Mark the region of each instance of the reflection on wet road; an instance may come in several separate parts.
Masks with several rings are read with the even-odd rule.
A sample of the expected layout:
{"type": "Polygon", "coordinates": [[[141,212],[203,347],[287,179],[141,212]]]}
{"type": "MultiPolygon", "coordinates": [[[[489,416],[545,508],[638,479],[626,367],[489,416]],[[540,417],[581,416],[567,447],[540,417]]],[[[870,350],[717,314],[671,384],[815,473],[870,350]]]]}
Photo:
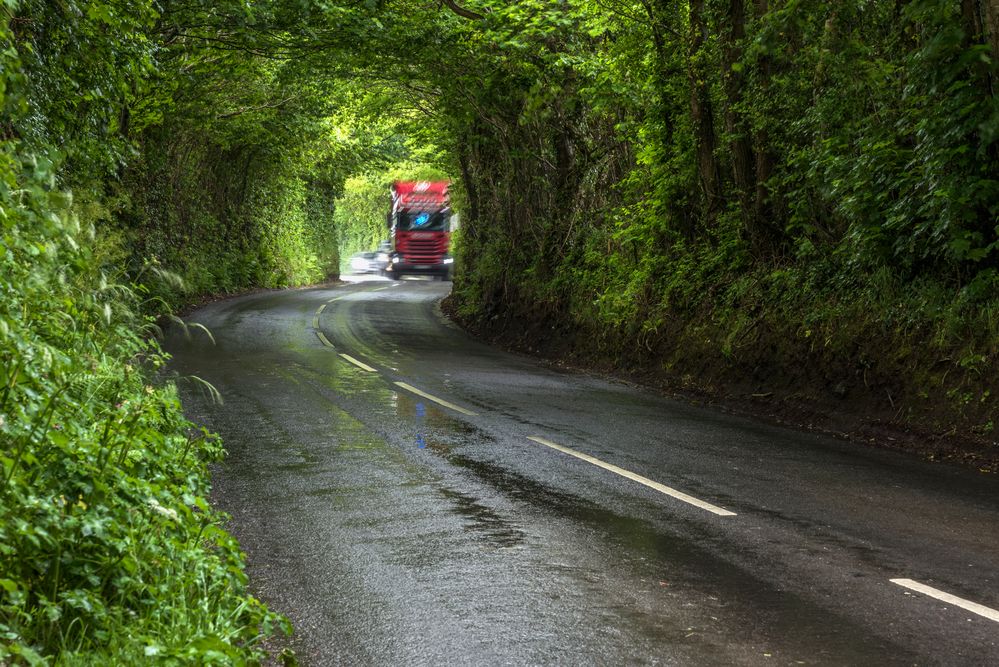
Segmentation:
{"type": "Polygon", "coordinates": [[[233,516],[231,528],[248,552],[250,577],[258,595],[294,621],[302,664],[999,664],[999,623],[945,596],[999,609],[999,485],[995,480],[675,403],[621,383],[547,369],[528,358],[483,346],[443,319],[437,308],[448,283],[372,283],[252,295],[210,305],[189,318],[210,328],[216,338],[168,339],[178,375],[199,375],[219,389],[226,402],[215,406],[193,383],[181,383],[188,415],[222,434],[230,456],[216,471],[214,501],[233,516]],[[921,585],[947,593],[934,598],[921,585]]]}

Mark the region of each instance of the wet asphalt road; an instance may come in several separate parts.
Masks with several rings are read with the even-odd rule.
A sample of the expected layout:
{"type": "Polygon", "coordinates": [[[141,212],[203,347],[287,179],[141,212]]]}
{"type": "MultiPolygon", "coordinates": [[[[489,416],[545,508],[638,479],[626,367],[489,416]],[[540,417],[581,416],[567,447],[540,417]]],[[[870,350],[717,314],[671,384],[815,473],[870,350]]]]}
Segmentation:
{"type": "Polygon", "coordinates": [[[248,553],[250,578],[257,595],[291,618],[298,631],[293,643],[304,664],[438,665],[561,664],[795,665],[999,665],[999,614],[995,620],[890,581],[905,578],[992,609],[999,609],[999,479],[779,428],[671,401],[625,384],[543,368],[531,359],[482,345],[446,321],[437,308],[449,283],[372,281],[338,287],[255,294],[210,305],[187,318],[211,328],[216,345],[195,329],[189,342],[175,334],[168,341],[177,374],[203,377],[221,391],[225,404],[213,405],[194,382],[181,382],[188,415],[222,434],[230,456],[215,470],[214,502],[233,517],[230,527],[248,553]],[[691,496],[682,500],[619,474],[623,469],[691,496]],[[610,471],[528,438],[533,436],[620,468],[610,471]],[[455,410],[398,385],[397,381],[451,404],[455,410]]]}

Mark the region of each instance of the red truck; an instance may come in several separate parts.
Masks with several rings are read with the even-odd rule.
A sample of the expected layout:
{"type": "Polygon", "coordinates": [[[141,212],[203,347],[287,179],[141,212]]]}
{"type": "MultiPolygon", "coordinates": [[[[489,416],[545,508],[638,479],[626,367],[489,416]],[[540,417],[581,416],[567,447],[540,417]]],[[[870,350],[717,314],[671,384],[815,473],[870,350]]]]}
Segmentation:
{"type": "Polygon", "coordinates": [[[453,259],[450,253],[451,212],[447,181],[395,181],[391,188],[391,206],[387,217],[391,247],[386,275],[397,278],[410,274],[419,274],[435,276],[443,280],[451,280],[453,273],[453,259]]]}

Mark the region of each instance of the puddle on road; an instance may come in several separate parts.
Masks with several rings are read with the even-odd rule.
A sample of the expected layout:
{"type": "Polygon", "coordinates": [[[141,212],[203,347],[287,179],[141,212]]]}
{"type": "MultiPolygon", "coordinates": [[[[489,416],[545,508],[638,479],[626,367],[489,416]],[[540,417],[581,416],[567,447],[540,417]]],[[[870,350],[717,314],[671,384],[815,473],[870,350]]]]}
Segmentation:
{"type": "MultiPolygon", "coordinates": [[[[427,461],[420,453],[429,452],[449,463],[453,452],[473,441],[479,444],[494,442],[493,438],[468,422],[456,418],[426,399],[388,388],[382,378],[359,374],[348,368],[346,372],[327,375],[311,374],[307,381],[339,410],[345,410],[357,428],[339,429],[337,451],[363,454],[367,450],[376,450],[392,466],[403,466],[407,476],[397,482],[397,488],[411,488],[421,500],[433,498],[434,513],[459,518],[461,530],[469,537],[460,548],[453,543],[438,556],[433,556],[425,541],[453,540],[453,535],[441,525],[442,533],[435,538],[433,532],[422,533],[410,543],[395,545],[398,564],[427,567],[459,549],[478,548],[484,546],[506,548],[515,547],[525,542],[525,534],[514,521],[470,494],[447,485],[439,473],[426,465],[427,461]]],[[[317,495],[336,496],[336,489],[313,492],[317,495]]],[[[440,519],[426,516],[427,527],[434,525],[440,519]]]]}
{"type": "MultiPolygon", "coordinates": [[[[697,609],[695,626],[686,629],[692,634],[671,637],[683,644],[689,636],[695,644],[708,636],[746,634],[747,641],[764,627],[768,643],[776,645],[779,638],[784,656],[803,655],[818,645],[827,649],[819,660],[860,664],[875,656],[896,655],[890,664],[905,664],[911,656],[857,622],[837,615],[835,611],[755,577],[743,567],[729,559],[715,538],[704,532],[697,522],[676,518],[684,534],[665,532],[644,519],[621,514],[576,495],[556,491],[530,478],[496,465],[451,453],[447,462],[472,472],[479,479],[514,500],[530,504],[545,516],[564,516],[594,531],[610,542],[610,550],[619,556],[616,567],[629,569],[648,582],[649,591],[664,598],[666,607],[687,614],[697,609]]],[[[597,596],[607,587],[606,573],[587,570],[571,558],[544,564],[556,577],[584,583],[597,596]]],[[[675,634],[676,629],[636,607],[627,605],[607,612],[630,620],[636,629],[661,636],[675,634]]]]}
{"type": "Polygon", "coordinates": [[[451,503],[451,513],[464,518],[464,528],[479,535],[484,536],[489,543],[502,547],[512,547],[522,544],[525,540],[525,533],[518,527],[516,523],[502,516],[492,509],[482,504],[474,497],[455,490],[441,487],[438,491],[442,497],[451,503]]]}
{"type": "Polygon", "coordinates": [[[291,469],[299,467],[309,467],[321,463],[323,459],[319,455],[312,451],[304,448],[296,444],[295,446],[286,448],[285,451],[298,459],[298,462],[286,464],[280,467],[286,469],[291,469]]]}
{"type": "Polygon", "coordinates": [[[346,452],[353,451],[369,451],[378,450],[385,447],[385,443],[376,441],[369,438],[343,438],[337,445],[337,450],[346,452]]]}
{"type": "Polygon", "coordinates": [[[462,447],[471,440],[481,444],[495,442],[493,438],[473,425],[463,420],[455,418],[425,399],[412,395],[407,392],[395,392],[395,403],[397,416],[411,423],[411,433],[409,442],[417,449],[426,449],[436,454],[446,457],[454,450],[462,447]]]}

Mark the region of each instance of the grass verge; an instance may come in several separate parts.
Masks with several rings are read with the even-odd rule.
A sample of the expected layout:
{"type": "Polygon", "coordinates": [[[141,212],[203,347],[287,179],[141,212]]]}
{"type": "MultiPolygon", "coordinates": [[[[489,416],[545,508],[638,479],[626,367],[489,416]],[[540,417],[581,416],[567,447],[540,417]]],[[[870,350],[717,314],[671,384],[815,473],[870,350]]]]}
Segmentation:
{"type": "Polygon", "coordinates": [[[248,594],[242,555],[235,540],[220,527],[224,518],[207,504],[208,463],[224,454],[219,440],[184,419],[174,385],[152,380],[167,361],[155,339],[146,286],[116,283],[94,255],[94,232],[79,225],[69,196],[51,190],[42,177],[0,191],[0,418],[0,664],[252,664],[261,659],[260,642],[288,624],[248,594]]]}

